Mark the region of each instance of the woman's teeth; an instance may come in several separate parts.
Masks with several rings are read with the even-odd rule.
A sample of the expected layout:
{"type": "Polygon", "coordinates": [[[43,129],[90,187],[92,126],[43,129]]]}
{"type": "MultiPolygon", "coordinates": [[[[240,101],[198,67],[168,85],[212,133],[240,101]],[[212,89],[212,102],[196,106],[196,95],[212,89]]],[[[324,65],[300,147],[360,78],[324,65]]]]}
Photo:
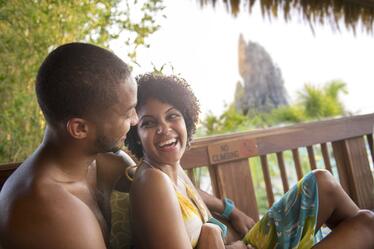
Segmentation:
{"type": "Polygon", "coordinates": [[[160,148],[168,146],[172,146],[172,145],[176,144],[177,140],[176,138],[172,138],[172,139],[167,140],[160,143],[159,143],[158,147],[159,146],[160,148]]]}

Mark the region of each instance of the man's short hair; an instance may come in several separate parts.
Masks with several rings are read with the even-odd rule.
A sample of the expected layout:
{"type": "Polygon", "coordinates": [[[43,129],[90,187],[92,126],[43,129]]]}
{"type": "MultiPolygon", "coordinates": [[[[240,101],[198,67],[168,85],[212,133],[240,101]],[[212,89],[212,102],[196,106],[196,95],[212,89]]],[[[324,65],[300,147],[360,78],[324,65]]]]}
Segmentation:
{"type": "Polygon", "coordinates": [[[39,105],[48,123],[55,124],[66,122],[72,117],[89,118],[95,113],[101,112],[118,101],[116,90],[118,85],[125,82],[130,75],[130,71],[127,65],[117,56],[105,49],[90,44],[80,43],[68,43],[57,48],[48,55],[42,64],[38,72],[36,82],[36,92],[39,105]]]}

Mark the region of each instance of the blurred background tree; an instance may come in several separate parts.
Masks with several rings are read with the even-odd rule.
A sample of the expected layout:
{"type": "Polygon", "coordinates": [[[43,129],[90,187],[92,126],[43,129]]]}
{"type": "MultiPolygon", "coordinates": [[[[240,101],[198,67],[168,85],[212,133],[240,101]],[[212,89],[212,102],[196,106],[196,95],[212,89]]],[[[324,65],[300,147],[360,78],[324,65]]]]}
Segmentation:
{"type": "Polygon", "coordinates": [[[136,64],[136,51],[139,46],[149,46],[145,39],[160,28],[154,17],[161,13],[164,7],[161,0],[148,0],[141,3],[136,0],[121,1],[117,0],[84,0],[80,1],[56,0],[47,1],[37,0],[20,0],[6,1],[0,0],[0,120],[0,162],[21,161],[32,152],[41,141],[45,124],[34,94],[34,81],[38,67],[49,52],[60,44],[76,41],[88,42],[109,48],[109,42],[120,38],[129,48],[127,56],[132,62],[136,64]],[[140,9],[141,16],[134,19],[132,12],[136,8],[140,9]],[[126,38],[122,38],[125,31],[126,38]]]}
{"type": "Polygon", "coordinates": [[[202,125],[199,131],[199,135],[209,135],[248,130],[256,128],[263,128],[280,125],[296,123],[313,120],[320,120],[325,118],[341,116],[350,114],[344,107],[343,103],[340,98],[342,94],[348,94],[347,88],[344,82],[338,80],[334,80],[326,83],[323,87],[316,86],[310,83],[306,83],[303,88],[298,94],[297,100],[289,105],[272,109],[270,112],[258,112],[249,110],[246,114],[242,113],[235,108],[233,104],[227,105],[226,109],[222,114],[217,116],[210,112],[202,121],[202,125]]]}

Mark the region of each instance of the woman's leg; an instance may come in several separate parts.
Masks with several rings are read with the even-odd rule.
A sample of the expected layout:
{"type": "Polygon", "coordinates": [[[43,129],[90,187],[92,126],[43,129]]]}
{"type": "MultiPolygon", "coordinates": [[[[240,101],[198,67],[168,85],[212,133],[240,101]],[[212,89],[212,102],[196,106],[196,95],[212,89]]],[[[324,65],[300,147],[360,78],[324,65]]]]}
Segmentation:
{"type": "Polygon", "coordinates": [[[359,209],[357,206],[347,194],[340,185],[335,179],[329,171],[325,170],[315,170],[314,173],[316,177],[318,185],[319,207],[318,211],[317,228],[318,230],[325,223],[329,228],[334,229],[339,223],[348,218],[352,217],[358,213],[359,209]]]}
{"type": "Polygon", "coordinates": [[[374,249],[374,213],[367,210],[360,210],[357,206],[344,191],[340,184],[336,182],[334,178],[328,171],[322,170],[314,171],[318,183],[319,205],[317,224],[317,230],[324,224],[328,225],[333,231],[323,240],[318,244],[313,247],[313,249],[334,248],[345,249],[343,248],[352,249],[356,248],[363,249],[374,249]]]}
{"type": "Polygon", "coordinates": [[[333,248],[346,249],[374,249],[374,213],[368,210],[361,210],[354,216],[347,219],[343,221],[324,239],[319,243],[312,248],[314,249],[329,249],[333,248]]]}

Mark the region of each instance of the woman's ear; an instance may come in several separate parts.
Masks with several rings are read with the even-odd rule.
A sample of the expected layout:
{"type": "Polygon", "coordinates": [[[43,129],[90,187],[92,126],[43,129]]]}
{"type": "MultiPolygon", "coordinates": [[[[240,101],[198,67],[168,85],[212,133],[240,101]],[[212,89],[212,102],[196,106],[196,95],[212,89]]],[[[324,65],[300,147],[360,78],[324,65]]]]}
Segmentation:
{"type": "Polygon", "coordinates": [[[71,136],[76,139],[83,139],[87,137],[88,135],[88,130],[89,130],[87,121],[85,119],[77,118],[72,118],[67,122],[66,127],[67,133],[71,136]]]}

